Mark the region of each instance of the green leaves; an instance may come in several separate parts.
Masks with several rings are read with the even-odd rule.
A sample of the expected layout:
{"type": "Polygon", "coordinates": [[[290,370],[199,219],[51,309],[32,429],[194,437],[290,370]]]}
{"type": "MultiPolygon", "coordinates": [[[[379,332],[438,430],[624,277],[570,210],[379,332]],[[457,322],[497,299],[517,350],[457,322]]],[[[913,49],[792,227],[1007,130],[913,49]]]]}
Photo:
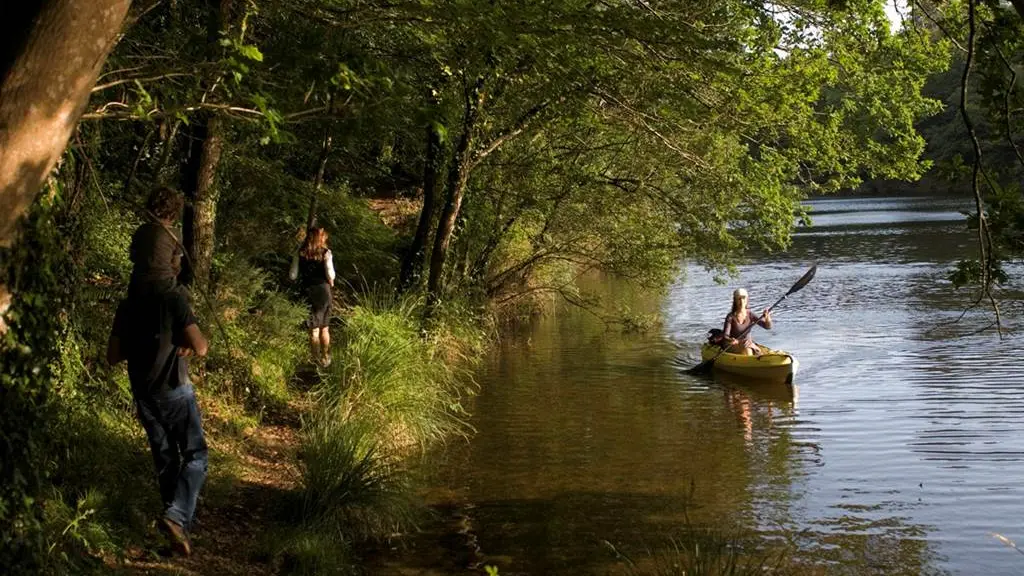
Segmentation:
{"type": "Polygon", "coordinates": [[[252,45],[235,44],[235,48],[239,54],[248,59],[254,61],[259,62],[263,62],[263,54],[256,46],[252,45]]]}
{"type": "Polygon", "coordinates": [[[267,97],[258,93],[251,96],[253,102],[262,115],[265,125],[266,133],[260,137],[260,143],[264,145],[271,143],[282,143],[290,140],[288,133],[281,130],[280,127],[283,121],[283,116],[276,110],[270,106],[267,97]]]}
{"type": "MultiPolygon", "coordinates": [[[[141,81],[138,111],[187,109],[207,107],[237,119],[239,149],[257,141],[283,157],[284,170],[313,175],[325,121],[330,121],[340,155],[332,159],[325,177],[350,181],[354,189],[370,195],[385,188],[405,195],[423,186],[426,128],[448,145],[468,136],[466,210],[454,248],[493,273],[503,254],[521,263],[543,252],[541,260],[567,257],[617,269],[646,281],[668,278],[681,257],[718,267],[727,267],[741,247],[785,248],[802,196],[856,186],[862,177],[917,178],[927,167],[914,123],[937,110],[938,102],[920,96],[925,77],[945,66],[948,55],[942,43],[908,29],[892,31],[878,0],[800,1],[780,7],[746,0],[665,0],[642,10],[633,2],[586,3],[575,0],[533,0],[436,2],[405,0],[383,4],[348,0],[304,0],[294,5],[262,4],[219,35],[216,58],[196,45],[206,21],[186,8],[153,12],[166,20],[131,31],[147,41],[128,46],[159,46],[190,65],[196,76],[154,86],[141,81]]],[[[153,63],[164,56],[153,49],[153,63]]]]}
{"type": "Polygon", "coordinates": [[[250,44],[245,44],[235,39],[225,36],[220,39],[219,45],[226,48],[230,51],[234,52],[246,59],[258,62],[263,62],[263,55],[257,46],[250,44]]]}

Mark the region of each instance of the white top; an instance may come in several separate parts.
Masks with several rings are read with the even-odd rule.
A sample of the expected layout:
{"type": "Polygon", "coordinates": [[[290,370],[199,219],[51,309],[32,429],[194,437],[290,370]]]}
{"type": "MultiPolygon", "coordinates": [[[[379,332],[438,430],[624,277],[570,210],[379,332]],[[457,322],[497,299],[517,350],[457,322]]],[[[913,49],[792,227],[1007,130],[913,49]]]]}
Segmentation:
{"type": "Polygon", "coordinates": [[[333,256],[330,250],[326,250],[324,261],[325,263],[325,268],[329,282],[333,286],[336,275],[333,263],[333,256]]]}

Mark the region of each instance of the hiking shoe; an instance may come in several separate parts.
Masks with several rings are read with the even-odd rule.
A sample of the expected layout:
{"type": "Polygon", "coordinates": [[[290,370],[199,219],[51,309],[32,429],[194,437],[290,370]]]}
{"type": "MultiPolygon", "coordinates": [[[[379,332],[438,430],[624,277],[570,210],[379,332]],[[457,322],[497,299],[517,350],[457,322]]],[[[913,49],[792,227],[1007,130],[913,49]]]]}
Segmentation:
{"type": "Polygon", "coordinates": [[[187,534],[182,526],[167,518],[161,518],[158,523],[158,527],[169,539],[173,550],[183,556],[189,556],[191,553],[191,545],[187,534]]]}
{"type": "Polygon", "coordinates": [[[329,354],[324,356],[321,365],[324,369],[330,366],[331,362],[331,357],[329,354]]]}

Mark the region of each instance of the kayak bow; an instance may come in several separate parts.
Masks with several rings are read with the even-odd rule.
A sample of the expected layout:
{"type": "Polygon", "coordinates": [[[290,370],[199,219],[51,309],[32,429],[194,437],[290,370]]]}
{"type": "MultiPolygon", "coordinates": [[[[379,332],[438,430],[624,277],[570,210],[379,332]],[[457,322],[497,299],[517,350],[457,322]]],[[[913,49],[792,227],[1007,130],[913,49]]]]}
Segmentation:
{"type": "Polygon", "coordinates": [[[718,346],[711,344],[704,344],[701,349],[702,360],[706,361],[717,357],[713,366],[713,370],[753,379],[792,383],[799,365],[798,361],[791,355],[783,351],[767,349],[761,346],[762,354],[750,356],[725,352],[718,346]]]}

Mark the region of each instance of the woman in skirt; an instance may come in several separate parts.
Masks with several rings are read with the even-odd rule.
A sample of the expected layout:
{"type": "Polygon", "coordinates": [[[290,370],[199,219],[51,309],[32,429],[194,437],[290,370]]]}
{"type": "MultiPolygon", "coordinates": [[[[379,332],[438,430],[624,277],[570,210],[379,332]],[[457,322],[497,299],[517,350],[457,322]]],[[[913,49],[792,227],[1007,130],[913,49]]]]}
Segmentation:
{"type": "Polygon", "coordinates": [[[313,359],[325,367],[331,363],[329,324],[332,298],[331,291],[335,278],[335,273],[331,251],[327,247],[328,233],[322,228],[314,227],[309,229],[299,252],[294,256],[289,275],[292,280],[300,279],[309,299],[311,312],[308,326],[310,330],[310,344],[313,359]]]}

